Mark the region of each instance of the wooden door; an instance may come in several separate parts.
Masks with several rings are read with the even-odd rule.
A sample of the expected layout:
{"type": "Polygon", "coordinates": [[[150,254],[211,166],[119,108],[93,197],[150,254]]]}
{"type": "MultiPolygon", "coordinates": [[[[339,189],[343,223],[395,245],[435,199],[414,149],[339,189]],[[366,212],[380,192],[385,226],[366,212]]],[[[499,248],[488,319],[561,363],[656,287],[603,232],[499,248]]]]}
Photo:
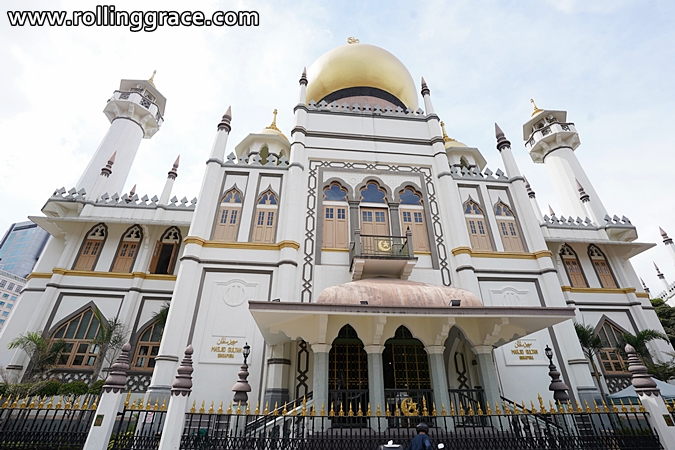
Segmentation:
{"type": "Polygon", "coordinates": [[[93,270],[97,259],[100,252],[103,241],[99,240],[87,239],[83,244],[81,250],[73,270],[84,270],[89,271],[93,270]]]}
{"type": "Polygon", "coordinates": [[[274,243],[277,211],[276,208],[272,209],[266,209],[258,208],[256,211],[256,220],[253,232],[252,242],[267,243],[274,243]]]}
{"type": "Polygon", "coordinates": [[[388,210],[384,208],[361,208],[361,234],[365,235],[386,236],[390,236],[387,214],[388,216],[388,210]]]}
{"type": "Polygon", "coordinates": [[[484,220],[482,217],[468,217],[466,219],[467,227],[469,232],[471,245],[474,250],[492,250],[492,246],[491,246],[484,220]]]}
{"type": "Polygon", "coordinates": [[[214,240],[232,242],[237,241],[237,235],[240,217],[240,207],[223,206],[220,209],[218,217],[218,222],[214,234],[214,240]]]}
{"type": "Polygon", "coordinates": [[[408,227],[412,230],[413,247],[414,251],[430,252],[430,248],[427,227],[424,218],[424,212],[422,209],[416,210],[411,210],[403,209],[401,212],[402,233],[403,231],[404,235],[408,227]]]}
{"type": "Polygon", "coordinates": [[[617,288],[616,284],[609,267],[605,260],[593,260],[594,266],[602,287],[605,288],[617,288]]]}
{"type": "Polygon", "coordinates": [[[511,220],[497,220],[498,225],[505,251],[512,252],[522,252],[524,251],[521,238],[516,227],[515,221],[511,220]]]}
{"type": "Polygon", "coordinates": [[[585,280],[578,261],[575,259],[564,259],[564,262],[572,287],[587,287],[585,280]]]}
{"type": "Polygon", "coordinates": [[[324,208],[323,235],[323,248],[348,248],[348,233],[347,210],[347,206],[335,205],[326,205],[324,208]]]}
{"type": "Polygon", "coordinates": [[[129,273],[131,272],[135,256],[138,249],[138,242],[125,242],[123,241],[120,246],[120,247],[116,256],[114,265],[111,271],[114,272],[125,273],[129,273]]]}

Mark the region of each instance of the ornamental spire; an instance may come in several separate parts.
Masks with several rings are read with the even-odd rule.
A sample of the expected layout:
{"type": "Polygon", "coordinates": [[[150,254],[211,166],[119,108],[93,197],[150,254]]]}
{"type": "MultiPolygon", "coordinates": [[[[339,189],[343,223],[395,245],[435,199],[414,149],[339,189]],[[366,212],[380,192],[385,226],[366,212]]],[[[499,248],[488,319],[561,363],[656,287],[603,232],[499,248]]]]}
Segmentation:
{"type": "Polygon", "coordinates": [[[111,175],[112,171],[112,167],[114,164],[116,156],[116,151],[115,151],[110,158],[107,163],[106,166],[101,169],[101,176],[105,176],[107,178],[111,175]]]}
{"type": "Polygon", "coordinates": [[[153,72],[151,76],[148,80],[149,83],[154,87],[155,87],[154,80],[154,76],[155,76],[157,71],[155,70],[153,70],[153,72]]]}
{"type": "Polygon", "coordinates": [[[575,178],[576,185],[580,196],[580,200],[584,203],[590,201],[590,197],[585,191],[583,187],[579,182],[578,179],[575,178]]]}
{"type": "Polygon", "coordinates": [[[659,230],[661,235],[663,239],[664,244],[669,245],[673,244],[673,241],[661,227],[659,227],[659,230]]]}
{"type": "Polygon", "coordinates": [[[499,124],[495,123],[495,134],[497,141],[497,149],[501,152],[502,149],[507,146],[510,147],[511,145],[510,141],[506,138],[504,133],[498,125],[499,124]]]}
{"type": "Polygon", "coordinates": [[[177,176],[177,170],[179,166],[180,155],[178,155],[173,165],[171,170],[168,173],[168,178],[175,180],[177,176]]]}
{"type": "Polygon", "coordinates": [[[430,90],[427,85],[425,80],[423,76],[421,79],[421,94],[424,98],[425,95],[430,95],[430,90]]]}
{"type": "Polygon", "coordinates": [[[217,127],[218,131],[224,130],[228,132],[228,134],[231,130],[230,121],[231,123],[232,115],[231,110],[231,106],[228,106],[228,108],[225,114],[223,115],[221,120],[217,127]]]}
{"type": "Polygon", "coordinates": [[[662,274],[660,270],[656,264],[657,263],[653,262],[655,269],[657,273],[658,278],[663,279],[665,278],[664,274],[662,274]]]}
{"type": "Polygon", "coordinates": [[[542,109],[538,108],[533,99],[529,99],[532,104],[534,109],[532,114],[531,117],[533,117],[543,111],[542,109]]]}
{"type": "Polygon", "coordinates": [[[127,372],[130,368],[129,361],[130,363],[130,353],[131,347],[130,343],[126,343],[122,348],[119,356],[115,362],[111,367],[110,373],[106,379],[102,388],[104,392],[108,393],[112,392],[117,393],[121,392],[126,388],[127,372]]]}
{"type": "Polygon", "coordinates": [[[307,70],[304,66],[302,74],[300,78],[299,83],[301,85],[307,86],[308,82],[306,71],[307,70]]]}
{"type": "Polygon", "coordinates": [[[535,198],[536,196],[534,191],[532,190],[529,182],[525,176],[523,176],[525,183],[525,187],[529,198],[535,198]]]}
{"type": "Polygon", "coordinates": [[[273,120],[271,124],[267,127],[265,128],[268,129],[274,130],[280,132],[281,132],[278,128],[276,124],[277,114],[278,113],[277,109],[274,109],[273,112],[273,120]]]}

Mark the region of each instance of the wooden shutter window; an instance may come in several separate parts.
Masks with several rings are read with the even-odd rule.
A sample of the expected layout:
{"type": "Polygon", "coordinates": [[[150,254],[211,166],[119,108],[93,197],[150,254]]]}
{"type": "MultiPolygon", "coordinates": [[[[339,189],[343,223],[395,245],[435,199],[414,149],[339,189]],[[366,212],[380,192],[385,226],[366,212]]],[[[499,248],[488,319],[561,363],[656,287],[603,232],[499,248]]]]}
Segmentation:
{"type": "Polygon", "coordinates": [[[588,249],[588,253],[593,265],[594,269],[602,287],[605,288],[617,288],[617,284],[610,267],[605,255],[597,246],[591,244],[588,249]]]}
{"type": "Polygon", "coordinates": [[[576,254],[568,245],[564,245],[560,252],[566,271],[572,287],[578,287],[583,288],[588,287],[580,264],[576,254]]]}
{"type": "Polygon", "coordinates": [[[156,243],[150,265],[150,273],[157,274],[172,274],[174,270],[177,257],[177,253],[181,242],[181,235],[177,227],[172,227],[167,229],[160,240],[156,243]]]}
{"type": "Polygon", "coordinates": [[[255,223],[252,235],[252,242],[265,243],[274,243],[278,208],[278,200],[276,195],[269,189],[259,197],[256,209],[255,223]]]}
{"type": "Polygon", "coordinates": [[[216,226],[214,232],[214,240],[219,241],[232,242],[236,242],[239,228],[241,212],[241,207],[243,199],[241,192],[237,189],[233,188],[226,193],[223,198],[218,212],[216,226]]]}
{"type": "Polygon", "coordinates": [[[424,213],[423,209],[415,210],[407,210],[401,210],[402,230],[404,233],[408,227],[411,229],[413,242],[413,247],[414,251],[429,252],[430,250],[429,240],[426,223],[424,219],[424,213]]]}
{"type": "Polygon", "coordinates": [[[104,224],[99,224],[92,228],[87,234],[87,236],[81,247],[75,263],[73,267],[74,270],[79,270],[90,271],[94,270],[104,242],[107,235],[107,230],[104,224]]]}
{"type": "Polygon", "coordinates": [[[112,267],[110,272],[125,273],[131,273],[133,268],[134,263],[142,237],[142,229],[138,226],[133,226],[125,232],[122,238],[112,267]]]}

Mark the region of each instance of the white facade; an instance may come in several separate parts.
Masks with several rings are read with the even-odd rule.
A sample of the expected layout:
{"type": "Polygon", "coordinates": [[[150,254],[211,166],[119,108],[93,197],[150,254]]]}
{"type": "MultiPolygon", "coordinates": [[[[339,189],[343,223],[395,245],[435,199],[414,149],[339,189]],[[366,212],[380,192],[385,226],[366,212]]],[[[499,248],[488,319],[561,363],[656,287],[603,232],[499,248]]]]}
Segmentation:
{"type": "MultiPolygon", "coordinates": [[[[278,404],[313,393],[316,408],[333,402],[359,382],[372,407],[391,405],[391,395],[428,395],[438,409],[450,406],[454,391],[484,390],[484,398],[493,403],[501,396],[520,402],[546,395],[550,382],[544,348],[549,345],[573,399],[595,398],[599,392],[575,335],[573,320],[597,327],[634,333],[643,328],[662,329],[628,259],[653,245],[636,242],[637,232],[627,218],[609,217],[573,152],[580,146],[576,130],[563,111],[537,110],[524,126],[524,142],[535,163],[546,163],[568,218],[543,216],[512,155],[511,144],[497,127],[497,146],[506,171],[487,169],[482,152],[447,137],[434,110],[428,86],[422,85],[423,109],[417,109],[417,92],[406,70],[389,52],[364,44],[352,44],[328,53],[300,79],[300,94],[289,139],[273,124],[235,145],[229,144],[230,110],[218,124],[198,202],[168,201],[176,167],[171,172],[161,199],[113,195],[123,183],[142,137],[150,138],[160,125],[165,100],[154,90],[152,100],[128,86],[149,89],[146,82],[124,81],[105,110],[112,125],[75,190],[57,190],[43,208],[44,216],[31,218],[53,236],[29,280],[13,320],[0,335],[0,349],[19,334],[31,329],[66,338],[68,321],[95,305],[106,317],[119,317],[129,327],[132,349],[131,387],[152,397],[167,395],[186,345],[194,345],[193,399],[229,403],[245,343],[250,344],[250,404],[278,404]],[[392,374],[387,365],[405,367],[393,346],[423,354],[421,374],[413,380],[409,368],[392,374]],[[161,343],[149,339],[154,314],[169,300],[171,307],[161,343]],[[119,106],[135,95],[133,114],[123,115],[119,106]],[[421,304],[438,287],[442,303],[421,304]],[[357,76],[348,68],[366,54],[357,76]],[[346,348],[355,348],[360,357],[337,355],[346,348]],[[123,244],[135,245],[133,258],[122,252],[123,244]],[[389,68],[389,78],[378,73],[380,67],[389,68]],[[376,278],[391,279],[379,288],[376,278]]],[[[629,382],[625,371],[597,360],[604,373],[602,391],[615,391],[629,382]]],[[[22,370],[29,361],[23,352],[0,350],[0,362],[10,369],[22,370]]],[[[87,378],[86,360],[72,353],[69,366],[61,368],[66,378],[87,378]]],[[[673,349],[663,341],[649,343],[656,358],[673,349]]],[[[73,327],[72,342],[84,343],[73,327]]]]}

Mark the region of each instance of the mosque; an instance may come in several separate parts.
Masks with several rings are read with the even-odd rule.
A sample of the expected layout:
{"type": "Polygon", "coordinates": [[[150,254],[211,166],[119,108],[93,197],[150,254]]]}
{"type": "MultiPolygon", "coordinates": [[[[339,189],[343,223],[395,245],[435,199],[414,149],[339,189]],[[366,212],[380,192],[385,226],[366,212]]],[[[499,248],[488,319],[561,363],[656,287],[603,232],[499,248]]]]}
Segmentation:
{"type": "MultiPolygon", "coordinates": [[[[351,39],[347,44],[328,51],[301,74],[292,130],[279,130],[275,121],[233,145],[227,141],[233,124],[231,109],[217,122],[198,200],[179,199],[172,193],[180,161],[170,169],[162,194],[151,198],[122,190],[142,139],[150,139],[162,126],[166,100],[151,80],[122,80],[103,110],[112,124],[75,187],[56,190],[33,221],[52,236],[0,338],[0,364],[20,375],[30,361],[22,350],[6,350],[10,339],[34,330],[69,344],[54,373],[63,380],[89,380],[101,355],[92,340],[101,325],[95,312],[122,321],[129,331],[132,358],[127,388],[152,397],[167,396],[187,344],[194,346],[193,398],[228,402],[247,348],[251,404],[280,404],[308,396],[318,405],[361,403],[384,409],[407,399],[446,409],[460,399],[495,402],[503,398],[528,402],[548,393],[548,347],[573,399],[584,400],[620,390],[631,382],[623,359],[614,349],[620,333],[662,328],[629,259],[654,245],[639,242],[636,228],[618,212],[608,212],[575,154],[581,139],[566,111],[536,108],[523,122],[522,140],[534,163],[546,165],[564,215],[542,214],[533,191],[517,165],[508,135],[495,124],[496,148],[504,169],[489,170],[483,151],[449,137],[433,106],[431,89],[422,78],[419,90],[405,66],[387,50],[351,39]],[[605,347],[594,362],[586,359],[575,334],[574,321],[593,326],[605,347]],[[165,326],[155,315],[168,303],[170,307],[165,326]]],[[[674,350],[667,342],[648,343],[656,359],[674,350]]]]}

